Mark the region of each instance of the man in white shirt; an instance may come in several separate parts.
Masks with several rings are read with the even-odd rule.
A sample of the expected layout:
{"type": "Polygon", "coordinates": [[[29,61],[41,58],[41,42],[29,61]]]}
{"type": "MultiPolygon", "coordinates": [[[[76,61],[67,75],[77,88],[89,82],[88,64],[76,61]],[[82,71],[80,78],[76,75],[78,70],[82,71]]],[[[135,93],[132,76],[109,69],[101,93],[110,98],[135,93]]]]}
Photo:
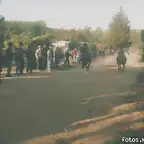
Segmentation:
{"type": "Polygon", "coordinates": [[[40,66],[40,60],[42,56],[41,47],[39,44],[38,48],[35,53],[36,61],[37,66],[37,70],[39,70],[40,66]]]}

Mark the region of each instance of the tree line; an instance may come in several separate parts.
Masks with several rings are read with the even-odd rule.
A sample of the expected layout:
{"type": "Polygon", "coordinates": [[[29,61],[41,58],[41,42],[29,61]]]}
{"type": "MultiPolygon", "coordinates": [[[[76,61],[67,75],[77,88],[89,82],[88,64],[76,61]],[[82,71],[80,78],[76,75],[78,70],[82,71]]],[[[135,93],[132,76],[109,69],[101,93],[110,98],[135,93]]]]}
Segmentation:
{"type": "Polygon", "coordinates": [[[107,30],[103,30],[100,26],[94,29],[90,27],[86,26],[85,28],[81,29],[65,29],[49,28],[44,21],[9,21],[5,20],[5,18],[1,16],[0,19],[0,47],[7,47],[8,42],[12,42],[17,49],[19,46],[19,42],[22,41],[25,48],[29,45],[35,49],[37,45],[44,45],[44,44],[48,47],[50,46],[52,42],[60,40],[70,41],[70,45],[69,45],[71,49],[77,47],[79,42],[87,42],[91,44],[104,43],[108,46],[114,48],[127,46],[130,43],[138,47],[140,46],[141,38],[141,31],[139,30],[131,29],[130,24],[128,17],[125,13],[121,7],[120,10],[113,16],[111,22],[109,23],[109,27],[107,30]]]}

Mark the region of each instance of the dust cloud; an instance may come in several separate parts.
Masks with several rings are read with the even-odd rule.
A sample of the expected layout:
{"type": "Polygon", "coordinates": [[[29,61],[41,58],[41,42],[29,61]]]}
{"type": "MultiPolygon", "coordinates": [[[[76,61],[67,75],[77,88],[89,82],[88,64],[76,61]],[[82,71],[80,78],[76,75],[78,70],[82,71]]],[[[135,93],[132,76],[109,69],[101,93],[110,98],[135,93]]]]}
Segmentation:
{"type": "MultiPolygon", "coordinates": [[[[116,63],[117,54],[112,55],[103,57],[97,57],[96,61],[92,64],[92,68],[95,68],[93,69],[98,68],[112,67],[116,67],[117,66],[116,63]]],[[[139,63],[140,61],[140,59],[139,50],[135,48],[130,48],[127,50],[125,50],[129,52],[129,55],[126,51],[125,54],[127,58],[127,62],[126,65],[130,67],[131,67],[139,63]]]]}

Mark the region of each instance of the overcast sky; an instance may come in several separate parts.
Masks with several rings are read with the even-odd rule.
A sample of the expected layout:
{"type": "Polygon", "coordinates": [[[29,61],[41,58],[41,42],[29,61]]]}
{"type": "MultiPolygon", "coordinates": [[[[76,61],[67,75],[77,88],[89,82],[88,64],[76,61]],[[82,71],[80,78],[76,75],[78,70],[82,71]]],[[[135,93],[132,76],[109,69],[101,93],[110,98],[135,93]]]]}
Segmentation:
{"type": "Polygon", "coordinates": [[[49,27],[64,28],[82,28],[86,26],[87,25],[92,27],[95,28],[99,26],[105,29],[107,29],[109,23],[112,17],[115,13],[119,11],[119,7],[122,6],[124,10],[127,14],[131,22],[132,28],[138,28],[136,29],[144,28],[144,22],[143,18],[144,10],[144,0],[1,0],[0,13],[1,14],[5,16],[7,20],[42,20],[46,21],[46,22],[49,27]]]}

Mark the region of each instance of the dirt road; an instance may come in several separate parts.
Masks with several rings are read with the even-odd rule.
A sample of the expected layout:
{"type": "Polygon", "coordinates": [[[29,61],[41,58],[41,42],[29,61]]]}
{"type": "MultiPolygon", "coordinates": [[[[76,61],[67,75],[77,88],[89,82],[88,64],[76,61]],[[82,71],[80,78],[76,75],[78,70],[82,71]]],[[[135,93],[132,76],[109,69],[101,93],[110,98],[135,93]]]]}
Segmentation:
{"type": "MultiPolygon", "coordinates": [[[[93,69],[88,73],[82,70],[78,69],[68,71],[49,73],[38,73],[28,77],[24,77],[18,78],[14,77],[11,79],[6,79],[2,85],[0,85],[0,139],[5,140],[11,144],[17,142],[42,136],[62,131],[69,125],[75,122],[90,118],[103,116],[109,112],[112,108],[128,101],[129,98],[118,97],[118,93],[123,93],[130,90],[130,86],[135,83],[135,78],[138,72],[140,71],[139,68],[129,68],[123,73],[117,71],[116,69],[103,70],[99,70],[93,69]]],[[[133,96],[130,98],[133,99],[133,96]]]]}

